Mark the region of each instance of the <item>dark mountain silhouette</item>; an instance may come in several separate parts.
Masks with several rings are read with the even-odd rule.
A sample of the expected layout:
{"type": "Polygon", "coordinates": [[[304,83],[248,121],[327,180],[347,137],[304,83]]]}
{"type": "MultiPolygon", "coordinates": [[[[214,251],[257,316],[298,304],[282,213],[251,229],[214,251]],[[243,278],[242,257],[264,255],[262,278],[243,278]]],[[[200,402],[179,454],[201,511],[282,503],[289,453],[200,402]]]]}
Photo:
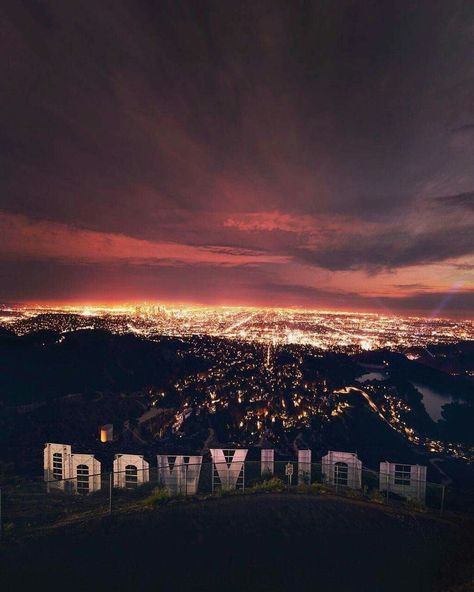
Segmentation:
{"type": "Polygon", "coordinates": [[[146,340],[130,334],[115,335],[105,331],[84,330],[65,334],[60,334],[53,331],[41,331],[17,337],[7,331],[0,334],[0,402],[6,405],[27,404],[70,394],[100,391],[132,391],[142,389],[149,385],[161,385],[181,374],[206,368],[206,364],[191,355],[184,357],[176,355],[178,348],[182,351],[185,347],[182,342],[170,339],[155,341],[146,340]]]}

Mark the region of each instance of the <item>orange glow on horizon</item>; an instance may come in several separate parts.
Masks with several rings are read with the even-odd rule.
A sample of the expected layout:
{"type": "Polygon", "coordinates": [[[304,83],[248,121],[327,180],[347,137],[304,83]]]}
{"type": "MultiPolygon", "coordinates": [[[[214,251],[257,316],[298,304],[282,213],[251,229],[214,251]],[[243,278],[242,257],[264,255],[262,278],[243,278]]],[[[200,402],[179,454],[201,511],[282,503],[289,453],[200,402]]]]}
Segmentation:
{"type": "MultiPolygon", "coordinates": [[[[214,311],[227,310],[256,312],[263,311],[283,313],[287,312],[299,312],[303,314],[310,314],[319,313],[323,314],[372,316],[382,318],[396,317],[409,319],[448,320],[453,317],[429,317],[411,312],[406,314],[391,312],[387,311],[383,313],[370,310],[357,310],[316,308],[297,306],[278,306],[223,303],[224,304],[210,304],[191,302],[149,301],[105,301],[95,300],[79,301],[72,300],[62,302],[50,301],[23,302],[11,305],[3,308],[46,310],[59,312],[61,311],[79,314],[86,316],[94,316],[101,312],[106,312],[110,314],[130,314],[135,312],[137,307],[152,306],[173,310],[204,311],[216,310],[214,311]]],[[[455,320],[470,320],[466,317],[456,317],[455,320]]]]}

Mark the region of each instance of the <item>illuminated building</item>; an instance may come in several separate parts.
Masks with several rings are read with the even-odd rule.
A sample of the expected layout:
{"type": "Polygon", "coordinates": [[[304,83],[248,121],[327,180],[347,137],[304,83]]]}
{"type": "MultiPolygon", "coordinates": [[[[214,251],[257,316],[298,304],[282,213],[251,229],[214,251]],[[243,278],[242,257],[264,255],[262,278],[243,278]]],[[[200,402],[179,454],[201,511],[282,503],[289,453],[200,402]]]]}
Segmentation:
{"type": "Polygon", "coordinates": [[[103,443],[109,442],[113,441],[113,424],[106,424],[100,427],[100,441],[103,443]]]}

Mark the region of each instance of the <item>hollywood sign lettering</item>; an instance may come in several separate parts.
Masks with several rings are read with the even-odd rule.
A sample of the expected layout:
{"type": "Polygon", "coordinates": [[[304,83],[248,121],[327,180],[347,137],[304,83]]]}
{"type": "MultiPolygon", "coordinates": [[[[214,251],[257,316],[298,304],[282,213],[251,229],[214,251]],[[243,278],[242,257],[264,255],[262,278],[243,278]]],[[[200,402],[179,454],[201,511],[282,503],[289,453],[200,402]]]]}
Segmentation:
{"type": "Polygon", "coordinates": [[[168,490],[175,494],[186,495],[193,495],[197,493],[198,486],[201,470],[202,460],[202,456],[182,456],[158,455],[157,459],[159,482],[163,484],[168,490]]]}
{"type": "MultiPolygon", "coordinates": [[[[87,494],[101,489],[101,464],[94,455],[73,453],[70,445],[51,443],[46,443],[44,451],[44,478],[48,488],[55,488],[72,493],[87,494]]],[[[157,455],[156,460],[158,482],[172,494],[193,495],[197,493],[200,481],[203,455],[157,455]]],[[[424,501],[426,493],[426,466],[380,462],[379,485],[380,491],[389,491],[407,498],[424,501]]],[[[245,465],[248,449],[211,449],[212,468],[211,489],[243,489],[245,485],[245,465]]],[[[362,488],[362,463],[355,453],[329,451],[321,460],[323,482],[336,487],[345,487],[358,490],[362,488]]],[[[150,465],[142,455],[128,454],[116,454],[113,463],[113,483],[114,487],[131,489],[150,481],[150,465]]],[[[311,484],[311,450],[298,450],[297,475],[299,484],[311,484]]],[[[274,450],[270,449],[261,449],[260,472],[263,478],[274,476],[274,450]]]]}

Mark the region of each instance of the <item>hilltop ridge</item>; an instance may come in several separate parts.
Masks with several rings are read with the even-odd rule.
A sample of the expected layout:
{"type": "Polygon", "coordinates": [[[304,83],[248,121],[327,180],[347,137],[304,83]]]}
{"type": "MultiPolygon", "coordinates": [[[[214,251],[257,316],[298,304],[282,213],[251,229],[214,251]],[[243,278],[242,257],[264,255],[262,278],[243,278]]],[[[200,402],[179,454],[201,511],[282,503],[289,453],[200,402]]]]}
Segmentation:
{"type": "Polygon", "coordinates": [[[0,563],[3,580],[12,592],[40,583],[42,587],[55,587],[60,580],[69,590],[172,590],[176,591],[219,590],[233,591],[256,590],[277,592],[286,590],[364,592],[444,592],[469,580],[473,563],[473,525],[466,520],[448,519],[332,497],[279,494],[253,494],[198,501],[181,501],[156,509],[144,508],[100,519],[81,521],[42,534],[10,549],[5,548],[0,563]]]}

